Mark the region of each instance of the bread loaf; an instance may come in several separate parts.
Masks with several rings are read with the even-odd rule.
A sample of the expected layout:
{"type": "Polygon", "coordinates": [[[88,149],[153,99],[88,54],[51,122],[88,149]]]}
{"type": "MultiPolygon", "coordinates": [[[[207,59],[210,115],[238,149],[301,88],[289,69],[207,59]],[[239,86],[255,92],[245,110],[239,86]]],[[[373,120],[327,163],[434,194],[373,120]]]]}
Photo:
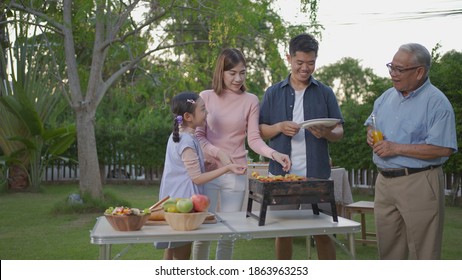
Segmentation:
{"type": "Polygon", "coordinates": [[[152,211],[150,215],[149,220],[158,221],[164,221],[165,219],[164,211],[163,209],[159,209],[159,210],[152,211]]]}

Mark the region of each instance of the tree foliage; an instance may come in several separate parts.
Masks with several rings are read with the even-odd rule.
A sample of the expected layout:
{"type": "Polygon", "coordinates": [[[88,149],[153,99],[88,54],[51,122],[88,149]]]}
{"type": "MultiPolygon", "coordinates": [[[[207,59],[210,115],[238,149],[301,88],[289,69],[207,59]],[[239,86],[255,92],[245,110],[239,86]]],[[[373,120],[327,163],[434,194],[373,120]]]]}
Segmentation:
{"type": "MultiPolygon", "coordinates": [[[[223,47],[235,47],[242,50],[248,61],[248,73],[247,83],[249,91],[261,96],[267,86],[285,77],[288,71],[280,51],[286,49],[290,37],[301,32],[319,33],[321,28],[316,21],[317,0],[302,0],[310,24],[303,26],[289,26],[272,8],[273,0],[254,1],[246,0],[233,1],[217,0],[195,1],[191,0],[119,1],[64,0],[56,1],[2,2],[2,8],[31,16],[30,21],[40,28],[42,37],[49,42],[50,51],[45,53],[56,67],[48,69],[64,84],[63,94],[73,112],[67,116],[75,118],[78,136],[78,156],[81,178],[80,184],[81,192],[89,192],[94,197],[102,196],[99,169],[99,164],[107,163],[123,153],[126,159],[147,166],[163,164],[166,140],[171,131],[172,122],[168,105],[172,96],[184,90],[199,91],[210,88],[212,73],[216,57],[223,47]]],[[[337,63],[317,70],[314,76],[333,87],[338,96],[345,119],[345,136],[343,140],[331,145],[331,154],[335,163],[350,168],[365,168],[372,167],[370,150],[365,143],[365,129],[362,124],[372,109],[372,104],[376,97],[391,85],[389,80],[377,76],[369,69],[363,69],[357,59],[345,58],[337,63]]],[[[459,128],[460,88],[460,72],[454,71],[460,61],[457,53],[447,58],[443,56],[435,62],[431,72],[432,82],[445,92],[455,108],[459,128]]],[[[452,157],[447,166],[460,166],[457,157],[452,157]]]]}
{"type": "Polygon", "coordinates": [[[8,73],[8,77],[3,77],[0,89],[0,113],[1,117],[0,134],[0,147],[4,154],[2,161],[8,167],[20,167],[11,170],[23,170],[27,175],[32,191],[39,191],[43,172],[48,160],[65,152],[75,140],[75,129],[74,125],[64,126],[57,125],[57,119],[63,111],[66,105],[61,92],[61,83],[54,77],[50,68],[53,64],[51,58],[48,54],[50,50],[43,38],[36,33],[28,39],[22,32],[28,32],[29,28],[23,28],[18,24],[16,30],[16,43],[8,49],[8,56],[3,51],[3,47],[0,53],[0,62],[1,73],[8,73]],[[9,63],[2,58],[6,57],[10,58],[9,63]]]}
{"type": "MultiPolygon", "coordinates": [[[[106,98],[97,113],[97,124],[98,152],[102,158],[114,158],[115,152],[109,150],[109,143],[118,143],[117,149],[128,150],[131,143],[137,142],[137,135],[146,133],[150,136],[154,133],[156,137],[163,137],[162,147],[171,131],[171,125],[169,102],[171,97],[179,92],[187,90],[198,92],[211,87],[212,74],[216,58],[221,50],[226,47],[236,47],[242,50],[248,62],[248,73],[247,84],[249,91],[261,96],[268,85],[283,78],[288,72],[279,50],[286,46],[291,36],[300,32],[307,32],[310,27],[304,26],[294,26],[288,27],[281,17],[271,10],[271,1],[239,1],[235,2],[221,1],[175,1],[178,9],[172,10],[172,16],[163,26],[162,32],[166,39],[175,42],[208,42],[195,44],[178,44],[172,48],[164,49],[158,55],[149,57],[147,61],[142,61],[136,69],[124,77],[112,89],[110,94],[126,92],[130,96],[119,102],[112,98],[106,98]],[[135,124],[133,114],[118,114],[126,110],[134,110],[139,113],[135,124]],[[106,118],[112,123],[111,130],[101,129],[106,118]],[[138,126],[150,127],[146,130],[142,129],[139,133],[128,133],[138,126]],[[124,118],[117,127],[113,120],[119,120],[124,118]],[[117,137],[105,137],[111,132],[117,137]],[[100,146],[104,146],[105,154],[101,153],[100,146]],[[101,142],[102,138],[110,142],[101,142]],[[131,105],[131,109],[124,108],[131,105]],[[100,135],[104,131],[105,136],[100,135]]],[[[143,158],[142,165],[163,164],[164,150],[153,150],[154,147],[160,148],[158,143],[145,138],[143,148],[153,152],[149,158],[142,150],[143,155],[135,154],[135,158],[143,158]]],[[[318,32],[314,27],[313,32],[318,32]]]]}
{"type": "MultiPolygon", "coordinates": [[[[75,115],[77,132],[78,156],[80,175],[80,189],[82,193],[88,193],[95,198],[102,197],[102,186],[100,181],[98,152],[96,148],[95,121],[98,106],[108,91],[123,92],[125,87],[137,84],[142,69],[150,77],[155,77],[156,84],[152,88],[154,92],[142,93],[149,99],[162,100],[166,105],[169,101],[169,96],[186,89],[197,90],[204,88],[204,81],[209,81],[213,60],[221,47],[232,46],[241,48],[249,58],[249,64],[256,67],[248,71],[258,77],[255,89],[260,90],[267,77],[271,78],[283,72],[274,68],[269,72],[266,61],[278,59],[277,51],[282,42],[287,42],[288,37],[299,31],[317,30],[318,25],[290,28],[269,7],[274,1],[266,0],[257,2],[248,0],[232,1],[153,0],[149,1],[131,0],[112,1],[102,0],[95,1],[87,0],[40,1],[20,2],[12,0],[2,4],[5,11],[15,11],[33,16],[50,42],[59,71],[54,73],[65,81],[66,89],[65,95],[75,115]],[[145,12],[143,17],[136,17],[136,11],[145,12]],[[121,80],[132,84],[117,84],[121,80]]],[[[310,7],[309,15],[316,15],[317,0],[302,0],[304,7],[310,7]]]]}
{"type": "Polygon", "coordinates": [[[456,127],[459,152],[452,155],[444,167],[446,172],[456,173],[458,174],[462,173],[462,157],[460,150],[462,143],[462,52],[450,51],[443,55],[433,63],[430,72],[430,78],[432,83],[446,95],[453,106],[456,118],[456,127]]]}

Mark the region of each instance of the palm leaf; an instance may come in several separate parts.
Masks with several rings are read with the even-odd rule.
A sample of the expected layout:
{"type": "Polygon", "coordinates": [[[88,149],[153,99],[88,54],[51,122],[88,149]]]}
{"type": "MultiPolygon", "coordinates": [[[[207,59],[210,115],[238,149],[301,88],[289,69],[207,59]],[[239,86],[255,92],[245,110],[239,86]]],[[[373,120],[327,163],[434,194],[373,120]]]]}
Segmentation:
{"type": "Polygon", "coordinates": [[[43,131],[43,126],[38,114],[31,103],[23,97],[21,101],[12,96],[5,96],[0,98],[0,100],[4,106],[24,124],[27,128],[31,135],[35,136],[37,135],[41,135],[43,131]]]}
{"type": "Polygon", "coordinates": [[[61,154],[68,150],[71,145],[75,142],[76,136],[76,132],[75,125],[69,125],[71,126],[58,128],[46,131],[43,136],[44,140],[50,144],[48,149],[48,153],[54,156],[60,155],[61,154]]]}
{"type": "MultiPolygon", "coordinates": [[[[0,53],[0,60],[3,73],[12,73],[8,76],[11,80],[0,85],[0,113],[1,117],[0,134],[0,147],[5,155],[21,162],[23,166],[27,167],[29,177],[33,189],[38,189],[41,179],[43,167],[46,163],[46,159],[55,154],[63,153],[75,140],[75,127],[57,128],[56,120],[65,107],[66,103],[60,91],[61,80],[56,79],[54,59],[52,52],[48,47],[47,42],[40,42],[47,36],[15,36],[19,38],[28,38],[24,40],[18,39],[15,45],[11,46],[7,54],[10,64],[16,66],[6,69],[5,54],[1,48],[0,53]]],[[[21,30],[30,30],[25,27],[20,27],[21,30]]]]}

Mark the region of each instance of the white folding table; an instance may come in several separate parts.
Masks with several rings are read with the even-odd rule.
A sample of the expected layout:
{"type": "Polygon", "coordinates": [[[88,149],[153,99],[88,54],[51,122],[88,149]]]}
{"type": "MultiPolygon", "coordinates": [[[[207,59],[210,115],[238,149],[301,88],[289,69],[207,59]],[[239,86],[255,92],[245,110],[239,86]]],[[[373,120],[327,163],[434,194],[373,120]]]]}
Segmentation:
{"type": "Polygon", "coordinates": [[[268,211],[265,226],[259,226],[257,220],[252,217],[246,218],[246,212],[222,213],[216,213],[217,223],[213,224],[202,224],[197,230],[189,231],[176,231],[172,229],[167,225],[144,225],[140,231],[118,231],[114,230],[103,216],[99,217],[93,229],[90,234],[91,243],[100,246],[99,255],[100,259],[111,259],[111,244],[128,244],[179,241],[230,240],[244,239],[249,240],[259,238],[269,238],[291,236],[303,236],[325,234],[329,235],[344,234],[348,235],[349,249],[350,253],[353,259],[355,255],[354,233],[361,232],[361,227],[359,223],[338,216],[338,222],[333,222],[332,217],[323,213],[315,216],[311,210],[286,210],[284,211],[268,211]]]}

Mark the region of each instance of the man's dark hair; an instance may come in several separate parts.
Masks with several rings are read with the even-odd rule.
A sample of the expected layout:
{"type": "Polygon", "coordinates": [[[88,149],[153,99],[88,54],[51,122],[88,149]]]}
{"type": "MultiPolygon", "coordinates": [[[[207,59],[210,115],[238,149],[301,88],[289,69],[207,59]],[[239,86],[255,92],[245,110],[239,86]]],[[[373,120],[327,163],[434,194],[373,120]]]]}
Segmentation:
{"type": "Polygon", "coordinates": [[[305,53],[314,52],[317,58],[319,43],[312,35],[304,33],[294,37],[290,40],[289,47],[289,53],[291,56],[295,56],[296,52],[300,51],[305,53]]]}

